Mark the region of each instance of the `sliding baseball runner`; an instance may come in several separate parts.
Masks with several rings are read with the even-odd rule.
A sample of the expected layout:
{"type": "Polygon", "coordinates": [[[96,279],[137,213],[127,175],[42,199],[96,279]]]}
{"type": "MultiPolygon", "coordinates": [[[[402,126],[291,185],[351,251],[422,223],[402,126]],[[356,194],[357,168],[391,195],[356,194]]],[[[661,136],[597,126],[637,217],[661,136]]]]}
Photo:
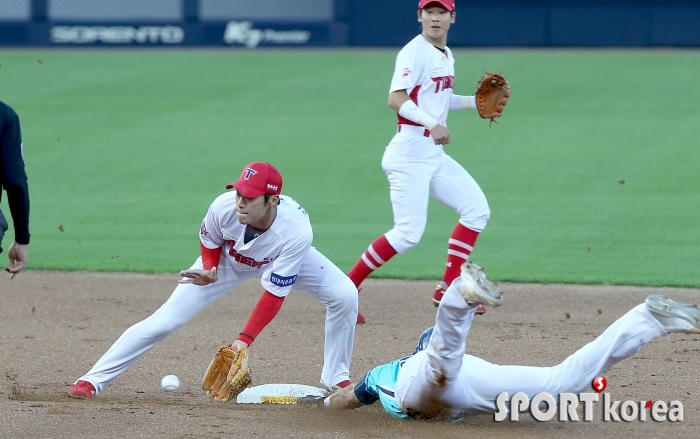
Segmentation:
{"type": "MultiPolygon", "coordinates": [[[[636,354],[644,345],[672,333],[700,334],[700,309],[695,305],[679,302],[659,294],[649,295],[644,302],[634,307],[614,322],[596,338],[569,356],[561,363],[548,367],[538,367],[494,364],[465,352],[465,341],[472,326],[477,304],[500,306],[503,300],[500,290],[486,279],[482,269],[473,263],[464,263],[462,274],[449,286],[439,306],[434,325],[423,333],[413,354],[375,367],[356,383],[326,398],[324,402],[332,408],[351,409],[379,401],[384,409],[391,415],[398,418],[416,418],[455,421],[467,415],[485,413],[499,414],[495,420],[503,420],[511,407],[511,399],[524,398],[529,402],[543,392],[551,397],[549,411],[563,396],[567,398],[585,393],[595,386],[595,391],[601,391],[601,375],[617,363],[636,354]]],[[[682,408],[678,414],[682,420],[682,408]]]]}

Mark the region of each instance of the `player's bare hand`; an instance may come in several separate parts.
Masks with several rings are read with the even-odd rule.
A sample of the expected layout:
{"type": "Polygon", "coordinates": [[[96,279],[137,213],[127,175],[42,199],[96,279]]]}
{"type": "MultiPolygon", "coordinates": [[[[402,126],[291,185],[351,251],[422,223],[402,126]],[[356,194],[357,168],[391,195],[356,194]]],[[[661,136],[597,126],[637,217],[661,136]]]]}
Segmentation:
{"type": "Polygon", "coordinates": [[[178,282],[183,284],[188,283],[192,283],[199,286],[204,286],[217,281],[218,279],[217,268],[213,266],[211,270],[197,269],[190,269],[182,271],[178,274],[184,278],[178,281],[178,282]]]}
{"type": "Polygon", "coordinates": [[[353,384],[337,391],[330,395],[327,406],[336,409],[353,409],[358,408],[363,405],[357,398],[354,392],[355,385],[353,384]]]}
{"type": "Polygon", "coordinates": [[[247,348],[249,345],[245,342],[241,340],[235,340],[231,345],[232,348],[238,350],[242,349],[243,348],[247,348]]]}
{"type": "Polygon", "coordinates": [[[28,245],[22,245],[15,242],[10,246],[8,251],[9,265],[4,269],[11,274],[9,279],[12,279],[26,266],[29,261],[28,256],[28,245]]]}
{"type": "Polygon", "coordinates": [[[450,143],[451,136],[449,130],[445,126],[438,124],[430,131],[436,145],[446,145],[450,143]]]}

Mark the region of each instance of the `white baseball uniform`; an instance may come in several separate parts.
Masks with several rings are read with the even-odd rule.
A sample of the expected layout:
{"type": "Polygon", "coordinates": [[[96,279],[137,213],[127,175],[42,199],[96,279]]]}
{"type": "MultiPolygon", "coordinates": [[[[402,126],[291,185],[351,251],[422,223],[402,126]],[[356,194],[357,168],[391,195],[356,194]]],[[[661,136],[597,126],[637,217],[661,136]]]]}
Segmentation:
{"type": "MultiPolygon", "coordinates": [[[[459,222],[464,226],[477,232],[483,231],[491,213],[486,198],[478,184],[461,165],[444,152],[443,146],[435,144],[427,129],[397,114],[398,118],[398,131],[386,148],[382,161],[382,166],[390,183],[390,193],[394,216],[394,226],[386,235],[388,241],[398,253],[402,253],[419,243],[426,225],[429,194],[454,210],[460,215],[459,222]]],[[[459,109],[459,96],[453,94],[454,76],[454,59],[449,48],[443,53],[435,47],[422,35],[418,35],[398,52],[390,92],[404,90],[419,108],[445,127],[449,109],[459,109]]]]}
{"type": "MultiPolygon", "coordinates": [[[[321,378],[324,384],[331,386],[348,379],[358,304],[357,290],[350,279],[329,260],[311,245],[313,236],[311,225],[306,211],[290,197],[282,195],[277,208],[277,215],[270,229],[247,243],[243,242],[247,226],[238,222],[235,190],[220,195],[211,205],[202,223],[200,234],[201,241],[208,248],[223,247],[218,270],[218,280],[203,287],[189,283],[178,284],[169,299],[151,316],[127,329],[81,380],[91,382],[98,393],[151,348],[238,285],[254,277],[261,277],[262,288],[279,297],[286,297],[293,287],[306,292],[319,299],[326,307],[324,363],[321,378]]],[[[191,269],[203,269],[201,257],[192,265],[191,269]]]]}
{"type": "Polygon", "coordinates": [[[510,396],[523,391],[531,400],[537,393],[547,392],[558,401],[558,394],[566,392],[577,394],[589,390],[594,379],[618,362],[635,354],[643,345],[667,334],[664,328],[644,304],[638,305],[612,324],[598,337],[554,367],[534,367],[511,365],[497,365],[465,353],[465,343],[476,308],[468,305],[458,292],[459,277],[446,291],[438,309],[435,326],[427,348],[412,356],[399,359],[373,369],[356,386],[363,400],[369,403],[380,400],[386,411],[395,417],[404,418],[413,416],[457,419],[467,414],[498,412],[497,397],[503,392],[508,392],[508,408],[510,396]]]}

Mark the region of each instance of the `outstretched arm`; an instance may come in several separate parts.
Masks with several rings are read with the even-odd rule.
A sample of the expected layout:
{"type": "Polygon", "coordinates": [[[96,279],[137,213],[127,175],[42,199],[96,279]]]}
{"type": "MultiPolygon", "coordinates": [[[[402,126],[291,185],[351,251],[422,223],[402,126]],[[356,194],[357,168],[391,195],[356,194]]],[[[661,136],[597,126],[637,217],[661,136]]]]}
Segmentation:
{"type": "Polygon", "coordinates": [[[217,281],[218,279],[217,268],[219,263],[219,259],[222,251],[222,247],[218,247],[213,249],[207,248],[200,240],[200,251],[202,259],[203,269],[190,269],[180,271],[179,275],[184,277],[178,283],[194,283],[195,285],[204,286],[217,281]]]}
{"type": "Polygon", "coordinates": [[[477,109],[476,103],[476,99],[474,95],[466,96],[459,95],[453,94],[450,100],[450,110],[473,109],[477,109]]]}
{"type": "Polygon", "coordinates": [[[359,401],[355,393],[355,385],[353,384],[335,392],[326,399],[325,404],[326,405],[334,409],[355,409],[365,405],[359,401]]]}

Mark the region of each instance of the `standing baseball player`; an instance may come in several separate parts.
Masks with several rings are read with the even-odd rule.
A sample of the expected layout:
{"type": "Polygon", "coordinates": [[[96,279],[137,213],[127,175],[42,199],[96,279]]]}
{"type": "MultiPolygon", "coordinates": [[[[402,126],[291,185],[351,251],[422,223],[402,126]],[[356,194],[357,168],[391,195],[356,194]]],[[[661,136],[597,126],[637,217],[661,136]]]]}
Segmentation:
{"type": "Polygon", "coordinates": [[[508,392],[505,407],[510,407],[510,397],[519,392],[525,393],[530,401],[539,392],[548,392],[557,402],[561,393],[581,393],[590,389],[594,379],[620,361],[637,353],[645,344],[670,333],[700,333],[700,311],[697,306],[681,303],[657,294],[648,296],[645,302],[633,308],[610,326],[598,337],[554,367],[534,367],[511,365],[497,365],[465,353],[465,340],[470,329],[476,309],[475,303],[498,306],[502,301],[500,292],[489,283],[479,267],[467,262],[460,277],[451,284],[440,303],[436,318],[436,325],[423,333],[414,354],[374,368],[353,386],[349,386],[326,399],[326,404],[334,408],[354,408],[379,401],[388,413],[398,418],[429,418],[456,420],[464,415],[482,413],[496,413],[500,411],[497,400],[500,393],[508,392]]]}
{"type": "MultiPolygon", "coordinates": [[[[10,273],[10,280],[25,267],[28,262],[28,247],[30,239],[29,222],[30,201],[23,155],[23,145],[19,118],[16,112],[6,104],[0,101],[0,200],[2,196],[2,188],[6,191],[14,228],[14,242],[9,246],[8,253],[9,265],[4,269],[10,273]]],[[[6,218],[0,210],[0,254],[3,250],[1,246],[4,234],[9,228],[6,218]]]]}
{"type": "Polygon", "coordinates": [[[93,398],[149,350],[210,305],[240,284],[254,277],[260,277],[264,291],[248,320],[232,346],[236,350],[247,348],[276,315],[292,287],[307,292],[320,300],[326,307],[324,363],[320,382],[330,390],[350,385],[349,371],[357,312],[357,290],[345,274],[311,245],[313,236],[307,212],[290,197],[281,195],[282,177],[273,166],[265,162],[254,162],[245,166],[238,180],[225,187],[234,191],[226,192],[214,200],[202,222],[199,234],[201,255],[189,269],[179,272],[183,277],[168,300],[151,316],[127,329],[91,369],[71,386],[68,393],[73,397],[93,398]]]}
{"type": "MultiPolygon", "coordinates": [[[[459,220],[449,238],[446,267],[442,278],[433,294],[433,303],[438,305],[448,285],[459,276],[459,268],[468,258],[480,233],[485,227],[490,215],[489,207],[485,196],[478,184],[460,164],[445,153],[443,146],[450,143],[451,136],[446,124],[448,110],[477,109],[475,96],[461,96],[453,93],[454,77],[454,59],[450,50],[446,45],[448,31],[456,16],[454,0],[420,0],[417,19],[421,23],[422,33],[409,42],[398,54],[389,94],[389,106],[397,112],[398,121],[397,132],[383,154],[382,165],[390,184],[390,194],[394,217],[394,227],[373,241],[348,274],[358,288],[367,276],[397,254],[405,252],[419,243],[426,226],[429,195],[433,196],[459,214],[459,220]]],[[[364,323],[364,318],[360,313],[357,323],[364,323]]],[[[486,312],[484,307],[479,307],[478,313],[486,312]]]]}

